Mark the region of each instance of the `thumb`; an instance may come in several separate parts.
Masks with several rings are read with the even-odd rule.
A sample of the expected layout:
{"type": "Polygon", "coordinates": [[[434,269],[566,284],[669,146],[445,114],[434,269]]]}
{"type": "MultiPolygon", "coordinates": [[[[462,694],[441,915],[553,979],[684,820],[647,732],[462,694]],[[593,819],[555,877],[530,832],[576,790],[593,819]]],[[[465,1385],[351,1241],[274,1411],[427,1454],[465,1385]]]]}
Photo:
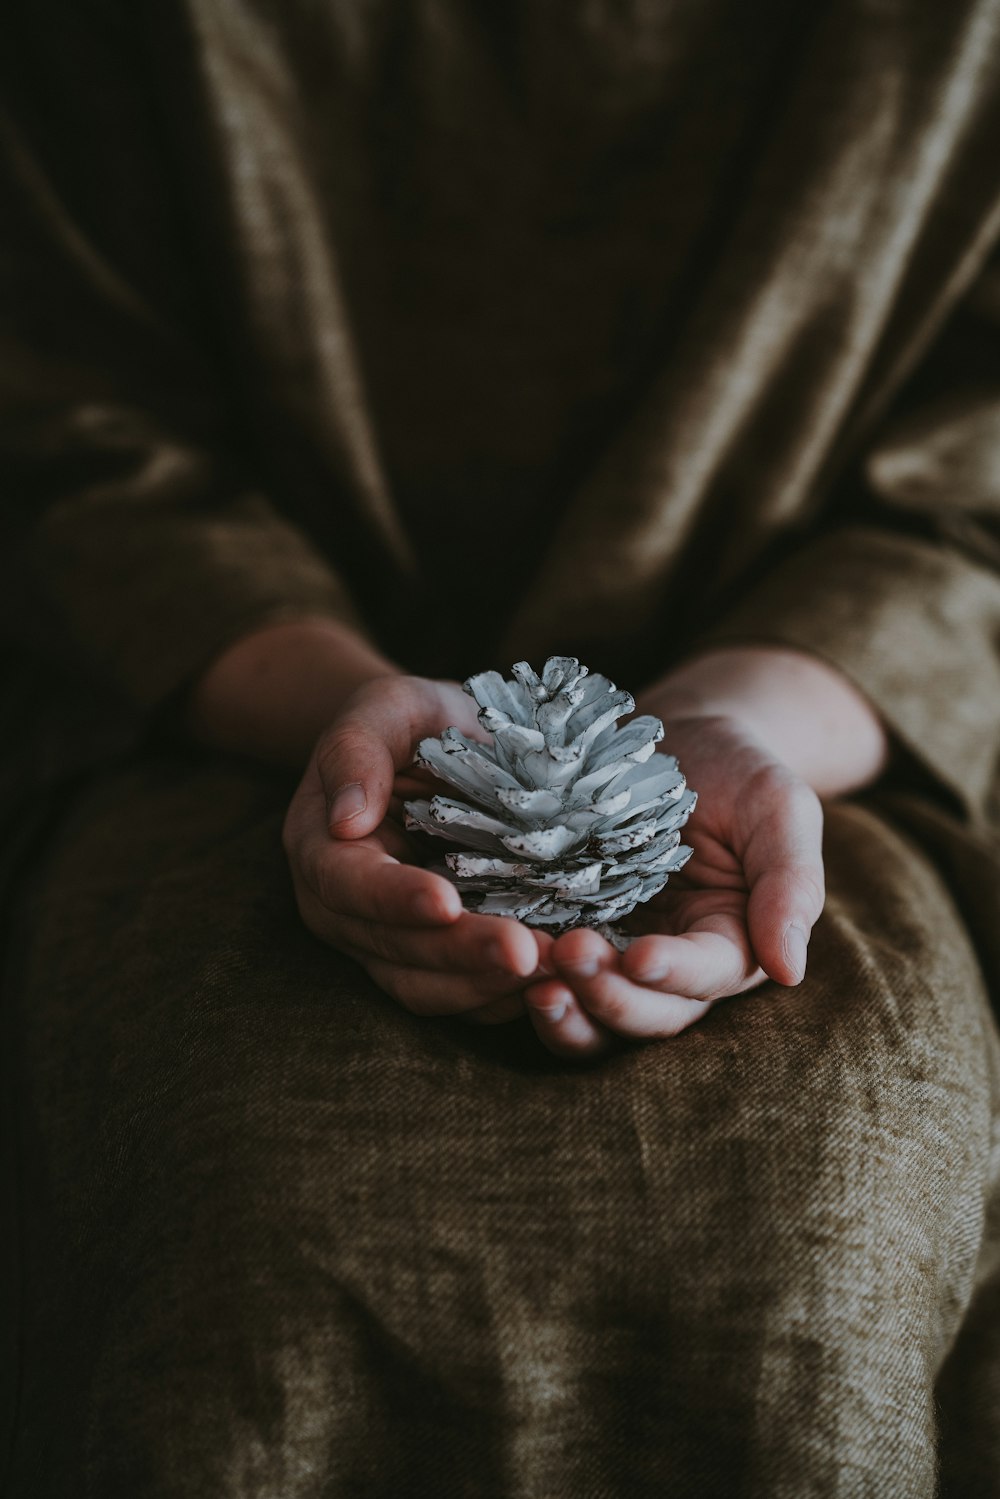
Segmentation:
{"type": "Polygon", "coordinates": [[[333,837],[354,839],[367,835],[383,821],[388,809],[396,773],[411,762],[418,741],[427,735],[439,733],[447,723],[447,709],[433,683],[402,677],[380,679],[357,696],[320,739],[315,752],[315,762],[327,808],[327,825],[333,837]]]}
{"type": "Polygon", "coordinates": [[[804,976],[809,936],[824,904],[824,877],[822,853],[822,809],[818,798],[804,782],[783,786],[759,820],[744,855],[744,867],[750,889],[747,916],[750,940],[759,964],[771,979],[785,985],[796,985],[804,976]]]}

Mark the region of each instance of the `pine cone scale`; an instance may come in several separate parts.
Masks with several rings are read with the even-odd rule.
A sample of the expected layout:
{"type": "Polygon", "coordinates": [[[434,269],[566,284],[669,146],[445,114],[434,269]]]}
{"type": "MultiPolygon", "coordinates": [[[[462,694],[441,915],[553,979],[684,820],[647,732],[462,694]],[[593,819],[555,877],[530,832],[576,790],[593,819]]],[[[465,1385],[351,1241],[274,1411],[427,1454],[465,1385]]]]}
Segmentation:
{"type": "Polygon", "coordinates": [[[659,891],[690,855],[678,832],[697,804],[673,756],[654,754],[664,732],[660,719],[641,714],[619,730],[617,720],[635,709],[634,697],[569,657],[549,657],[540,677],[527,662],[516,663],[509,681],[493,670],[470,677],[464,686],[480,706],[479,719],[492,738],[483,744],[448,728],[440,738],[421,740],[415,759],[455,793],[406,802],[406,827],[458,844],[446,853],[439,871],[457,885],[468,907],[487,914],[508,915],[556,933],[579,924],[593,925],[621,947],[626,939],[610,924],[659,891]]]}

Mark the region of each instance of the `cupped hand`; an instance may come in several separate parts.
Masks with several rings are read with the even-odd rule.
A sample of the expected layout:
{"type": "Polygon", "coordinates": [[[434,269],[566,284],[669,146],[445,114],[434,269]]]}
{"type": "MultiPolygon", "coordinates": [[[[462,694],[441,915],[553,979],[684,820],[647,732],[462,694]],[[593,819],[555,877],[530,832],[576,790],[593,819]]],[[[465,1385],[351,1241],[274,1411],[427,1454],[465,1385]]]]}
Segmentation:
{"type": "Polygon", "coordinates": [[[666,722],[665,748],[676,755],[691,787],[699,793],[697,807],[681,836],[695,851],[681,874],[672,876],[666,888],[622,923],[635,938],[621,955],[594,931],[579,927],[555,939],[545,957],[558,975],[532,983],[525,991],[532,1022],[542,1042],[557,1055],[584,1056],[604,1051],[619,1037],[648,1039],[673,1036],[701,1018],[718,1000],[750,991],[769,978],[783,985],[796,985],[805,973],[807,941],[824,904],[821,803],[815,792],[783,763],[737,716],[695,715],[666,722]]]}
{"type": "Polygon", "coordinates": [[[403,827],[403,801],[426,791],[434,779],[410,766],[418,741],[454,725],[471,737],[485,738],[474,703],[458,683],[393,673],[366,683],[350,696],[336,719],[319,739],[285,818],[283,837],[300,914],[315,936],[357,960],[381,988],[412,1012],[423,1015],[453,1014],[477,1023],[499,1023],[523,1014],[525,979],[537,972],[541,950],[550,944],[513,919],[477,915],[463,909],[458,891],[446,879],[423,866],[424,854],[403,827]]]}

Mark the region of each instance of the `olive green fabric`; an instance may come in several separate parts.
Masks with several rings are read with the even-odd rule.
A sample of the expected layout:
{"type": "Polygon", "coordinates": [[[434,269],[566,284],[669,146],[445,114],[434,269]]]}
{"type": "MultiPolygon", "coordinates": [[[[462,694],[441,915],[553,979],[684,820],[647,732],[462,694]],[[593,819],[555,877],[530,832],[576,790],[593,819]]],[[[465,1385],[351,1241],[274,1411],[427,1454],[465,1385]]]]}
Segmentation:
{"type": "Polygon", "coordinates": [[[76,799],[23,891],[17,915],[30,931],[14,973],[28,1198],[21,1412],[10,1493],[18,1499],[112,1496],[315,1499],[458,1495],[489,1499],[861,1496],[933,1494],[939,1413],[964,1479],[944,1494],[996,1493],[997,1407],[934,1399],[934,1378],[965,1323],[989,1203],[997,1199],[1000,1050],[977,963],[943,880],[886,807],[832,807],[825,838],[831,892],[804,985],[727,1003],[671,1044],[627,1046],[594,1066],[567,1066],[541,1050],[526,1020],[491,1031],[410,1016],[299,923],[278,841],[287,786],[239,765],[177,755],[106,775],[76,799]]]}
{"type": "Polygon", "coordinates": [[[5,1055],[19,1057],[21,1194],[27,1277],[10,1357],[17,1499],[54,1494],[372,1494],[405,1489],[476,1494],[856,1494],[933,1492],[934,1381],[940,1369],[946,1475],[957,1495],[1000,1491],[1000,1317],[989,1143],[997,1109],[986,993],[1000,994],[1000,166],[1000,0],[780,0],[655,6],[246,0],[10,0],[0,58],[0,478],[3,868],[14,879],[5,1055]],[[895,758],[872,803],[831,809],[832,901],[814,940],[807,985],[726,1005],[690,1035],[581,1070],[548,1060],[523,1025],[480,1036],[401,1015],[349,964],[298,930],[277,843],[283,783],[184,751],[172,727],[175,698],[220,648],[260,622],[318,613],[352,621],[408,670],[449,676],[567,651],[636,690],[683,656],[724,641],[770,640],[819,654],[859,684],[892,729],[895,758]]]}
{"type": "Polygon", "coordinates": [[[6,501],[3,606],[13,650],[77,707],[71,745],[34,684],[25,711],[55,768],[104,752],[113,712],[127,743],[138,712],[169,698],[222,644],[258,619],[316,610],[356,618],[411,668],[458,674],[563,647],[636,683],[713,633],[767,636],[822,653],[856,678],[929,772],[982,815],[1000,751],[996,293],[985,278],[1000,231],[1000,5],[994,0],[792,3],[640,7],[468,3],[373,5],[235,0],[162,6],[14,0],[4,52],[6,296],[0,373],[6,501]],[[950,448],[940,442],[942,396],[981,415],[950,448]]]}

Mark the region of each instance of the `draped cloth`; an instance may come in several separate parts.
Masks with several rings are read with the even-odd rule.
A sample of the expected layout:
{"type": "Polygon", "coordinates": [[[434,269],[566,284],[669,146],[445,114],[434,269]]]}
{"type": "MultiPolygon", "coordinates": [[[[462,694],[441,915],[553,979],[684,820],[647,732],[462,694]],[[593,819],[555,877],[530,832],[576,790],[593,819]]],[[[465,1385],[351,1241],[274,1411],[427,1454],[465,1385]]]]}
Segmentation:
{"type": "Polygon", "coordinates": [[[0,662],[7,713],[0,762],[8,925],[3,1021],[10,1092],[4,1405],[15,1499],[73,1495],[819,1495],[994,1495],[1000,1486],[998,1042],[990,1001],[1000,992],[1000,168],[1000,3],[988,0],[736,4],[642,6],[190,0],[171,6],[14,1],[1,65],[4,231],[0,341],[0,662]],[[847,674],[884,717],[894,758],[876,788],[828,808],[829,898],[802,987],[726,1002],[689,1033],[579,1068],[547,1056],[524,1021],[485,1032],[409,1016],[298,922],[279,845],[285,778],[181,743],[172,716],[178,696],[219,649],[261,623],[319,614],[350,621],[409,671],[453,677],[561,651],[637,690],[684,656],[719,643],[763,641],[814,653],[847,674]]]}

